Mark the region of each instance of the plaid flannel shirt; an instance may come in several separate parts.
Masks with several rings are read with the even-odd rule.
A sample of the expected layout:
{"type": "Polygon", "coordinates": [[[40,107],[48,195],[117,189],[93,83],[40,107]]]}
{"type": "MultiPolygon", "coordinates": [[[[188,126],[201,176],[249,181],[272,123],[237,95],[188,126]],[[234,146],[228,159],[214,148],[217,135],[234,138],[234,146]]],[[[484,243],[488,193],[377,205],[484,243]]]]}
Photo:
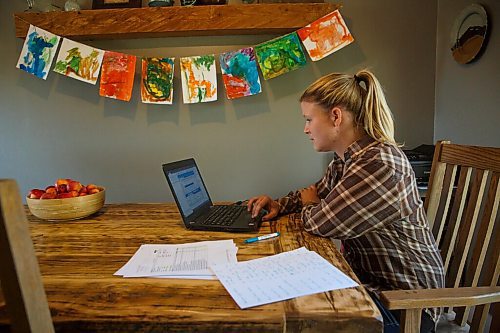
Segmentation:
{"type": "MultiPolygon", "coordinates": [[[[344,155],[344,160],[335,155],[324,176],[316,185],[320,203],[302,206],[299,190],[278,200],[281,214],[300,212],[305,230],[313,234],[341,240],[344,248],[343,255],[363,284],[370,290],[376,293],[383,290],[432,288],[444,288],[444,271],[441,257],[428,223],[418,191],[415,176],[411,166],[403,151],[395,145],[378,142],[366,135],[365,137],[349,146],[344,155]]],[[[426,309],[436,322],[439,315],[439,309],[426,309]]]]}

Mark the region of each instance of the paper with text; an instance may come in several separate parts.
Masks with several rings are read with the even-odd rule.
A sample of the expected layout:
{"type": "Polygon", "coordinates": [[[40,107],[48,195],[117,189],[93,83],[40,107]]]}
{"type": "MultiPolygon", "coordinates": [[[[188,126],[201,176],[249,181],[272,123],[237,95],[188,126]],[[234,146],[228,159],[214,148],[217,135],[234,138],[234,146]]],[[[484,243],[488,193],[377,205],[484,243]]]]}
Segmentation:
{"type": "Polygon", "coordinates": [[[358,284],[315,252],[301,248],[296,250],[258,259],[237,263],[215,264],[210,267],[241,309],[321,292],[358,286],[358,284]]]}
{"type": "Polygon", "coordinates": [[[183,244],[151,244],[141,245],[140,247],[129,261],[114,274],[126,277],[169,277],[199,279],[215,279],[213,272],[209,269],[210,265],[230,263],[237,262],[236,254],[238,249],[231,240],[225,240],[221,241],[211,241],[183,244]]]}

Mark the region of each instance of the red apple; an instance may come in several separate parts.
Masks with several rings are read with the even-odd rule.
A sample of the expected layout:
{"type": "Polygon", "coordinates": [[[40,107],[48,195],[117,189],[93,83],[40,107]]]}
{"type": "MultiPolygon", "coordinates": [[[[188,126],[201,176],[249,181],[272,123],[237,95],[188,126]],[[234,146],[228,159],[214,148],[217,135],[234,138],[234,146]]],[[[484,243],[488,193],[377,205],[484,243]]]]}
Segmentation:
{"type": "Polygon", "coordinates": [[[99,188],[93,188],[89,190],[88,189],[88,194],[94,194],[100,192],[99,188]]]}
{"type": "Polygon", "coordinates": [[[86,187],[89,193],[91,191],[89,190],[95,189],[98,187],[94,184],[88,184],[86,187]]]}
{"type": "Polygon", "coordinates": [[[53,199],[57,198],[57,194],[55,193],[51,193],[47,192],[43,194],[40,198],[41,199],[53,199]]]}
{"type": "Polygon", "coordinates": [[[82,184],[80,182],[76,181],[70,181],[68,185],[68,191],[74,191],[79,192],[82,188],[82,184]]]}
{"type": "Polygon", "coordinates": [[[56,180],[55,186],[57,190],[58,193],[63,193],[68,192],[68,187],[69,183],[68,179],[61,179],[63,178],[56,180]]]}
{"type": "Polygon", "coordinates": [[[64,192],[66,193],[61,193],[57,194],[57,198],[62,199],[67,198],[71,198],[74,196],[69,192],[64,192]]]}
{"type": "Polygon", "coordinates": [[[44,190],[38,189],[31,189],[28,195],[29,198],[36,199],[40,199],[40,198],[45,192],[44,190]]]}
{"type": "Polygon", "coordinates": [[[45,190],[46,193],[52,193],[57,195],[57,191],[55,186],[48,186],[45,190]]]}

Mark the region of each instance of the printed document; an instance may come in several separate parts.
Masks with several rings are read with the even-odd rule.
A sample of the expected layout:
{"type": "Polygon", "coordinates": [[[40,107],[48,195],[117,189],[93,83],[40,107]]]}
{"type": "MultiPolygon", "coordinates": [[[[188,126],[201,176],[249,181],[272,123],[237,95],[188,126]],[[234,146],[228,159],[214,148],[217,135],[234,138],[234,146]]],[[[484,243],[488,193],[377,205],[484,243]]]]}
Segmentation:
{"type": "Polygon", "coordinates": [[[213,264],[211,268],[226,289],[238,305],[242,309],[293,298],[342,288],[357,287],[357,283],[315,252],[302,247],[296,250],[248,261],[222,264],[213,264]]]}
{"type": "Polygon", "coordinates": [[[214,264],[220,264],[233,263],[237,262],[236,254],[237,248],[232,240],[223,240],[221,241],[210,241],[182,244],[150,244],[142,245],[128,262],[114,274],[126,277],[150,277],[204,279],[217,279],[209,267],[214,264]]]}

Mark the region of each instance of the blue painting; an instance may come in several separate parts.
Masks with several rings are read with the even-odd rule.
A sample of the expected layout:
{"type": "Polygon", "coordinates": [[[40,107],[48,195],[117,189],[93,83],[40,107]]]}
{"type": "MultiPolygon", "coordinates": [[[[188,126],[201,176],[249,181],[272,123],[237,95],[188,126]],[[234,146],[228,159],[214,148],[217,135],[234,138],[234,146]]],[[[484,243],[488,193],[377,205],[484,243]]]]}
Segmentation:
{"type": "Polygon", "coordinates": [[[45,80],[46,79],[52,63],[60,41],[60,37],[37,27],[30,25],[22,51],[17,64],[17,68],[27,72],[45,80]]]}
{"type": "Polygon", "coordinates": [[[254,49],[250,47],[236,51],[224,53],[220,55],[220,63],[222,75],[226,91],[226,95],[228,99],[232,99],[247,96],[255,95],[261,92],[261,86],[258,73],[254,49]]]}

